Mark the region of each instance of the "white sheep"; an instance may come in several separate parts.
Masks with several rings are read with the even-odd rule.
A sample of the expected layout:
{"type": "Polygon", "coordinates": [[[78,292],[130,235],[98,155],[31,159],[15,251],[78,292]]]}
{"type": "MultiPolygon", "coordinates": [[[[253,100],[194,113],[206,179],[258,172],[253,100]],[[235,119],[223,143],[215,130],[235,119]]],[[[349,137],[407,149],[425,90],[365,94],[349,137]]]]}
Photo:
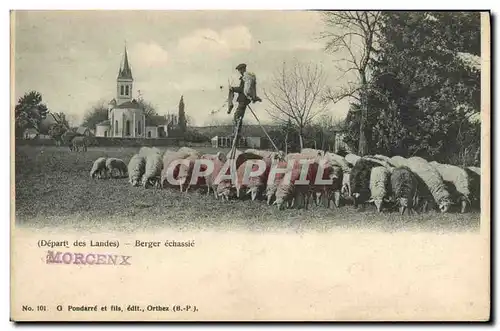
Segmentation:
{"type": "Polygon", "coordinates": [[[388,161],[392,166],[397,167],[403,167],[408,165],[408,159],[405,158],[400,156],[394,156],[390,158],[390,161],[388,161]]]}
{"type": "Polygon", "coordinates": [[[109,158],[107,159],[106,160],[106,170],[110,177],[113,177],[113,171],[118,172],[118,177],[123,177],[127,176],[128,172],[127,171],[127,166],[123,160],[116,158],[109,158]]]}
{"type": "Polygon", "coordinates": [[[360,156],[350,153],[343,158],[347,161],[347,162],[353,166],[355,165],[360,158],[360,156]]]}
{"type": "Polygon", "coordinates": [[[300,154],[305,155],[319,156],[323,156],[325,155],[324,151],[316,149],[308,148],[303,148],[302,150],[301,148],[300,154]]]}
{"type": "Polygon", "coordinates": [[[474,172],[480,176],[481,174],[481,169],[480,167],[470,166],[469,165],[468,169],[474,172]]]}
{"type": "Polygon", "coordinates": [[[399,206],[401,215],[403,215],[406,209],[409,215],[415,208],[418,203],[418,180],[415,174],[407,167],[397,167],[391,174],[391,188],[395,203],[399,206]]]}
{"type": "Polygon", "coordinates": [[[410,169],[413,172],[422,179],[430,191],[441,212],[447,212],[452,204],[452,200],[451,195],[447,189],[444,182],[443,178],[437,170],[428,162],[424,159],[420,157],[412,157],[407,160],[407,165],[410,169]]]}
{"type": "Polygon", "coordinates": [[[335,163],[341,167],[343,172],[346,173],[350,172],[351,167],[349,165],[345,158],[337,154],[328,152],[325,155],[325,156],[330,162],[335,163]]]}
{"type": "Polygon", "coordinates": [[[106,157],[101,157],[94,161],[94,162],[92,167],[90,171],[90,177],[92,178],[96,178],[96,177],[100,179],[101,178],[104,176],[106,169],[106,157]]]}
{"type": "Polygon", "coordinates": [[[162,161],[162,168],[160,176],[160,184],[163,188],[169,184],[175,185],[172,183],[168,183],[168,179],[169,177],[176,180],[175,186],[179,186],[181,188],[184,183],[180,181],[179,174],[180,169],[182,164],[178,163],[174,167],[170,167],[173,162],[177,162],[186,158],[191,154],[187,152],[177,151],[166,151],[163,156],[162,161]]]}
{"type": "Polygon", "coordinates": [[[129,183],[133,186],[139,186],[141,182],[142,177],[145,173],[145,169],[146,161],[144,156],[137,154],[135,154],[130,160],[128,165],[129,183]]]}
{"type": "Polygon", "coordinates": [[[379,166],[372,168],[370,178],[370,186],[371,198],[367,202],[373,202],[379,212],[381,211],[383,202],[387,202],[388,201],[387,197],[389,196],[390,192],[389,193],[390,172],[385,166],[379,166]]]}
{"type": "Polygon", "coordinates": [[[201,156],[201,155],[197,150],[187,147],[182,147],[180,148],[179,148],[178,152],[183,153],[187,153],[198,157],[199,159],[201,156]]]}
{"type": "Polygon", "coordinates": [[[472,193],[470,190],[470,182],[469,177],[465,169],[454,165],[444,164],[434,161],[430,163],[439,173],[442,177],[444,181],[450,182],[455,188],[459,195],[456,200],[461,206],[461,211],[463,214],[470,205],[471,205],[472,193]]]}
{"type": "Polygon", "coordinates": [[[145,171],[142,179],[142,183],[145,189],[148,187],[148,184],[151,184],[158,188],[160,187],[160,178],[163,166],[161,152],[156,152],[155,150],[151,149],[149,153],[145,157],[146,162],[145,167],[145,171]]]}

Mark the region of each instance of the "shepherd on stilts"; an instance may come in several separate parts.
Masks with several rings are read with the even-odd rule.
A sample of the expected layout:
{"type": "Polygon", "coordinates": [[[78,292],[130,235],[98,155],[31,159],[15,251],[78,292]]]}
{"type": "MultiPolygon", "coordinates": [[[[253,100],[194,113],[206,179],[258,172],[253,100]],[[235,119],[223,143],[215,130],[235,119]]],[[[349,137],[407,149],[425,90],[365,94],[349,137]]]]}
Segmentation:
{"type": "Polygon", "coordinates": [[[234,93],[238,93],[238,96],[236,100],[238,104],[236,111],[234,113],[234,121],[233,141],[230,156],[231,154],[231,159],[234,159],[238,142],[240,138],[243,118],[247,107],[251,103],[260,102],[263,100],[256,95],[256,78],[255,74],[246,71],[246,64],[242,63],[237,66],[236,69],[240,74],[240,84],[236,87],[229,87],[228,104],[228,113],[229,115],[234,107],[233,101],[234,99],[234,93]]]}

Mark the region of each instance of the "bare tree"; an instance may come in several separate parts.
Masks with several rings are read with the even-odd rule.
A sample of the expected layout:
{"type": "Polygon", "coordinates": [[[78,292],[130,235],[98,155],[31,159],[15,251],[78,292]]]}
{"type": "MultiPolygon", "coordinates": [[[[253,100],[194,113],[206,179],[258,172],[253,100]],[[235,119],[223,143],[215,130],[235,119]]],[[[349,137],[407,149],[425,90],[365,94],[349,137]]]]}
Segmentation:
{"type": "Polygon", "coordinates": [[[317,65],[296,62],[289,67],[284,62],[281,70],[277,71],[272,79],[272,83],[270,90],[264,91],[265,96],[272,106],[266,110],[273,120],[283,124],[290,122],[298,128],[300,143],[302,149],[304,142],[303,135],[304,128],[313,121],[316,116],[322,113],[325,109],[325,105],[320,102],[325,82],[325,77],[322,68],[317,65]]]}
{"type": "Polygon", "coordinates": [[[325,100],[335,103],[347,97],[351,97],[357,99],[361,105],[360,138],[358,151],[360,155],[364,155],[368,154],[368,146],[365,133],[365,127],[367,116],[366,90],[370,79],[369,74],[371,63],[373,56],[373,51],[377,41],[377,36],[381,21],[381,11],[330,11],[323,13],[323,18],[327,29],[321,34],[321,38],[327,39],[325,50],[334,54],[342,54],[338,61],[339,64],[338,69],[342,72],[342,77],[352,71],[357,72],[357,78],[355,82],[349,82],[335,91],[328,90],[325,96],[325,100]]]}

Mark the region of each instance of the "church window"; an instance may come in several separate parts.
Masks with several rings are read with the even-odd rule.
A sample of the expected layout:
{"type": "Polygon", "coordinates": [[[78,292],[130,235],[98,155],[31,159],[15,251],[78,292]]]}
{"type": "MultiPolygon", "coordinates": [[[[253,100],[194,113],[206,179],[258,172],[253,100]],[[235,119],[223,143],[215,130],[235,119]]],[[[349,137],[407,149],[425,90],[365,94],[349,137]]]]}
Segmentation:
{"type": "Polygon", "coordinates": [[[119,131],[118,130],[118,120],[116,120],[115,123],[115,135],[118,135],[119,131]]]}
{"type": "Polygon", "coordinates": [[[129,136],[130,136],[131,132],[130,131],[130,122],[128,119],[126,122],[126,135],[129,136]]]}
{"type": "Polygon", "coordinates": [[[148,131],[148,138],[151,138],[151,131],[148,131]]]}
{"type": "Polygon", "coordinates": [[[122,84],[121,89],[121,95],[124,95],[124,87],[122,84]]]}
{"type": "Polygon", "coordinates": [[[129,93],[129,88],[128,84],[125,88],[125,93],[128,97],[129,93]]]}
{"type": "Polygon", "coordinates": [[[138,121],[138,126],[137,131],[138,129],[138,134],[141,135],[141,121],[138,121]]]}

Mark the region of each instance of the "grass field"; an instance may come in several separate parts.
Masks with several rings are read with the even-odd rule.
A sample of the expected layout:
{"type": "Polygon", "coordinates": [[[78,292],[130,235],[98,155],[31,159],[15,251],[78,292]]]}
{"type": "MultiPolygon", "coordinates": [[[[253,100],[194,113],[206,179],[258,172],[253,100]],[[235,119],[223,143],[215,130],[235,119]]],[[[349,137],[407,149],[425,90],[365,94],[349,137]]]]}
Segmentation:
{"type": "MultiPolygon", "coordinates": [[[[67,148],[49,147],[17,146],[15,153],[15,172],[16,224],[20,226],[68,228],[89,231],[105,229],[121,231],[134,231],[158,227],[179,230],[207,229],[228,230],[242,229],[254,231],[327,231],[342,228],[368,228],[391,232],[396,231],[415,230],[444,232],[457,231],[475,231],[479,229],[480,216],[478,212],[462,214],[442,214],[431,212],[419,215],[401,216],[397,213],[378,213],[372,207],[360,212],[350,205],[337,209],[329,209],[314,206],[308,210],[292,209],[281,211],[269,206],[263,201],[236,201],[224,202],[211,196],[206,196],[202,190],[182,194],[176,189],[156,190],[130,186],[127,179],[91,180],[89,174],[93,161],[101,156],[122,158],[126,163],[139,148],[106,148],[92,147],[85,153],[70,153],[67,148]]],[[[201,152],[215,152],[206,148],[201,152]]]]}

